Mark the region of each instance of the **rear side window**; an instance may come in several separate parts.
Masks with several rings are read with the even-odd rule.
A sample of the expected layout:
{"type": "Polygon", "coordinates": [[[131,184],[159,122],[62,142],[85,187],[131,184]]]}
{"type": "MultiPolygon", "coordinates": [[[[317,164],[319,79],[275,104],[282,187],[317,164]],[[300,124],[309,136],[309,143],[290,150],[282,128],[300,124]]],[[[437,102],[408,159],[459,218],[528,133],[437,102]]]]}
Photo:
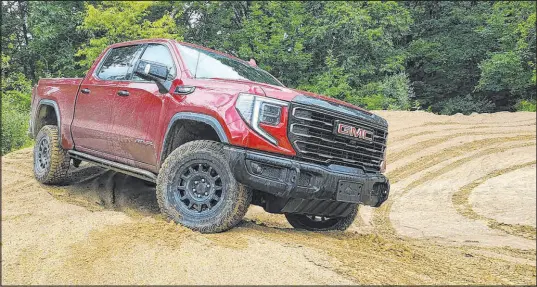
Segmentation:
{"type": "Polygon", "coordinates": [[[140,47],[139,44],[135,46],[129,46],[114,48],[109,52],[105,60],[102,64],[97,75],[98,78],[105,80],[127,80],[132,72],[133,59],[135,58],[140,47]]]}
{"type": "MultiPolygon", "coordinates": [[[[166,46],[158,44],[149,44],[146,49],[145,49],[141,58],[143,60],[154,62],[166,65],[168,68],[169,74],[167,79],[172,80],[176,77],[176,71],[173,59],[171,54],[169,50],[166,46]]],[[[133,80],[143,80],[135,74],[133,76],[133,80]]]]}

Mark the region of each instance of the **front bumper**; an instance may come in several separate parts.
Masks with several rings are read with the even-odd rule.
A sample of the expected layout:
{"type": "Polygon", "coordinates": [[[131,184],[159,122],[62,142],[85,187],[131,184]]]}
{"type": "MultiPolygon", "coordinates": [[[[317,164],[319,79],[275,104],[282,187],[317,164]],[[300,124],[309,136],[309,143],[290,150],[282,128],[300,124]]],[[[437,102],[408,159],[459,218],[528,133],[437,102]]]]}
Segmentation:
{"type": "MultiPolygon", "coordinates": [[[[273,211],[284,213],[308,213],[312,208],[306,208],[306,212],[300,211],[301,206],[318,203],[334,210],[325,212],[340,214],[337,209],[345,209],[336,203],[347,203],[347,206],[361,204],[378,207],[388,198],[390,187],[388,179],[383,174],[367,174],[358,169],[349,168],[338,166],[327,167],[320,165],[296,160],[260,152],[228,147],[235,178],[240,182],[254,189],[273,195],[274,197],[286,199],[273,211]],[[293,199],[294,203],[290,207],[288,199],[293,199]]],[[[317,210],[317,214],[326,213],[317,210]]]]}

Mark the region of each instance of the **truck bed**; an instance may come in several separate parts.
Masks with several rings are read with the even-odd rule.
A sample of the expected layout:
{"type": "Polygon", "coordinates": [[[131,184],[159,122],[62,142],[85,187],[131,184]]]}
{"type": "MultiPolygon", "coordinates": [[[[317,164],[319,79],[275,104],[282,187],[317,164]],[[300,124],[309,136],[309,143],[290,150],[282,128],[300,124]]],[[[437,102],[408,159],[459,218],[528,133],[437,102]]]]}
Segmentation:
{"type": "MultiPolygon", "coordinates": [[[[36,109],[41,109],[43,104],[52,105],[56,105],[60,113],[59,117],[60,121],[59,125],[60,129],[62,145],[64,148],[68,148],[72,146],[72,141],[69,130],[73,117],[75,102],[79,87],[83,80],[83,78],[46,78],[40,79],[32,94],[32,115],[38,115],[39,111],[36,109]]],[[[35,136],[38,131],[34,130],[29,131],[35,136]]]]}

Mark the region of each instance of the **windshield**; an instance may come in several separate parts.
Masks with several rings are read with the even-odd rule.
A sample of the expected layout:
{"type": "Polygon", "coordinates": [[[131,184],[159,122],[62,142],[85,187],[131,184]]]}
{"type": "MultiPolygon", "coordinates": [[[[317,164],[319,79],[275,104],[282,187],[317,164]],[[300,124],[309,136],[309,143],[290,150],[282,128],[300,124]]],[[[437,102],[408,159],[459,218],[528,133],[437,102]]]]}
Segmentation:
{"type": "Polygon", "coordinates": [[[259,68],[251,66],[239,60],[209,51],[188,46],[177,44],[183,59],[187,67],[193,76],[198,79],[216,78],[236,80],[245,80],[269,84],[279,86],[284,86],[271,75],[265,71],[259,68]]]}

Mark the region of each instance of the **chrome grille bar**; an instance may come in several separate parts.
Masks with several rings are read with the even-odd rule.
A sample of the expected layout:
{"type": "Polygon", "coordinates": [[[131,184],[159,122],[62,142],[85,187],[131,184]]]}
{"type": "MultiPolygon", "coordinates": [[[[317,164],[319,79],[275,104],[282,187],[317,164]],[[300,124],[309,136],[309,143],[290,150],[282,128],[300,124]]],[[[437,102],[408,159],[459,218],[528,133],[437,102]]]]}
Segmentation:
{"type": "Polygon", "coordinates": [[[336,164],[353,167],[358,167],[363,169],[367,172],[378,172],[385,153],[387,136],[387,132],[386,128],[365,120],[345,117],[331,111],[310,106],[293,104],[290,109],[289,126],[289,139],[297,152],[297,156],[305,160],[325,164],[336,164]],[[335,123],[337,120],[361,128],[365,128],[369,130],[373,133],[373,141],[368,141],[356,138],[347,137],[334,133],[335,123]]]}

